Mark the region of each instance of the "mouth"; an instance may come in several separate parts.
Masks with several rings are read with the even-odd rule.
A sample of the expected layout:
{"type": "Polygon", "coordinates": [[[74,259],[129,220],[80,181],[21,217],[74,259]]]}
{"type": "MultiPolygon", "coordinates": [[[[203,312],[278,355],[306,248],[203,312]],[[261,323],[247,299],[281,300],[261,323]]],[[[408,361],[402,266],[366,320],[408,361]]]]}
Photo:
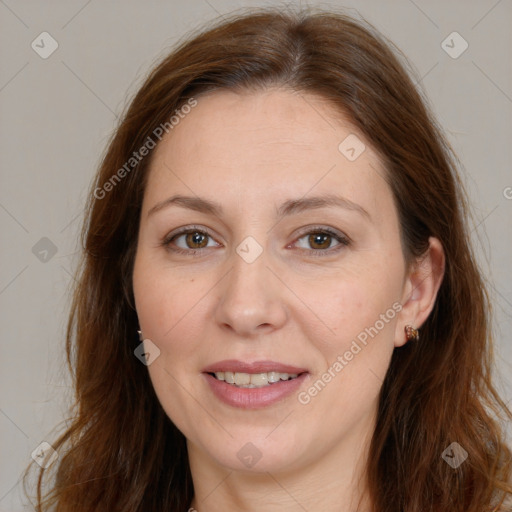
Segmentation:
{"type": "Polygon", "coordinates": [[[272,361],[245,362],[234,360],[225,360],[212,364],[202,370],[206,383],[215,396],[229,406],[246,409],[258,409],[272,405],[290,396],[303,386],[309,375],[308,369],[272,361]]]}
{"type": "Polygon", "coordinates": [[[267,387],[282,381],[287,381],[295,379],[306,372],[292,374],[273,371],[260,373],[249,373],[241,372],[222,371],[218,372],[207,372],[212,376],[218,380],[240,388],[258,388],[267,387]]]}

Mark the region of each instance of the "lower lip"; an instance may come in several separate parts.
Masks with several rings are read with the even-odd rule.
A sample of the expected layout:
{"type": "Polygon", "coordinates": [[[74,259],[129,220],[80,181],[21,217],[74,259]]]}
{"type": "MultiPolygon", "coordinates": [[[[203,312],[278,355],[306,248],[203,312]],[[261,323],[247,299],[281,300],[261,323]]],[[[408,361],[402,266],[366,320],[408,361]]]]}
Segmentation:
{"type": "Polygon", "coordinates": [[[209,374],[203,374],[215,396],[228,405],[239,408],[246,409],[253,409],[264,408],[282,400],[296,391],[302,384],[308,374],[304,373],[293,379],[279,382],[258,388],[243,388],[232,385],[220,380],[209,374]]]}

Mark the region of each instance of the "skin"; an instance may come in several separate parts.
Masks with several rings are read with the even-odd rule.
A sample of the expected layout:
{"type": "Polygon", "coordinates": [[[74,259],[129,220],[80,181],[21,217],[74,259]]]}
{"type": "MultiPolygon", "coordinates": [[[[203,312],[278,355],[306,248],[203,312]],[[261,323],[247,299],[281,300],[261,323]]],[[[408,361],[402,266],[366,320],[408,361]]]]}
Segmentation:
{"type": "Polygon", "coordinates": [[[405,343],[404,325],[421,326],[432,309],[444,270],[443,246],[433,237],[425,257],[407,266],[401,248],[399,223],[391,190],[383,178],[384,170],[370,144],[321,97],[279,89],[271,89],[261,92],[236,93],[223,90],[198,97],[198,105],[161,141],[153,156],[143,203],[133,281],[137,313],[143,335],[160,349],[160,355],[148,368],[154,389],[165,411],[186,437],[195,492],[191,506],[200,512],[235,510],[248,511],[347,510],[370,510],[363,469],[374,427],[379,394],[394,348],[405,343]],[[299,402],[296,393],[272,406],[255,410],[244,410],[224,404],[213,395],[201,372],[205,366],[227,358],[246,361],[271,360],[309,369],[309,374],[300,391],[307,390],[348,350],[356,336],[374,323],[397,302],[401,309],[307,405],[299,402]],[[357,211],[331,206],[295,213],[277,221],[275,210],[286,200],[335,193],[365,208],[370,219],[357,211]],[[221,203],[223,210],[221,217],[172,205],[148,215],[153,206],[176,194],[198,196],[221,203]],[[337,148],[349,134],[356,134],[367,147],[355,161],[349,161],[337,148]],[[248,235],[261,245],[262,253],[253,263],[247,263],[235,250],[248,235]],[[194,225],[212,235],[195,242],[181,235],[166,247],[162,242],[179,228],[194,225]],[[236,455],[250,441],[259,451],[261,459],[249,469],[236,455]],[[328,227],[349,238],[349,245],[340,244],[334,237],[311,243],[306,233],[318,233],[328,227]],[[174,253],[170,248],[182,248],[187,254],[174,253]],[[192,255],[203,244],[202,252],[192,255]]]}

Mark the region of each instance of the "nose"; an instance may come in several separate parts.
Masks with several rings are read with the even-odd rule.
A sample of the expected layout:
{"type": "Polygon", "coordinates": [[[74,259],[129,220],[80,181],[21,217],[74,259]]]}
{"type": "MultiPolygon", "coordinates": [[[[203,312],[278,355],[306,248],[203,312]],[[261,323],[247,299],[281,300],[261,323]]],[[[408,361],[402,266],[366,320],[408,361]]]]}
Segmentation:
{"type": "Polygon", "coordinates": [[[285,295],[285,287],[268,266],[265,249],[262,254],[254,261],[250,263],[246,262],[237,252],[233,252],[231,269],[220,283],[220,298],[215,311],[215,319],[222,329],[230,330],[241,337],[252,337],[271,332],[282,327],[287,322],[288,312],[284,301],[285,295]]]}

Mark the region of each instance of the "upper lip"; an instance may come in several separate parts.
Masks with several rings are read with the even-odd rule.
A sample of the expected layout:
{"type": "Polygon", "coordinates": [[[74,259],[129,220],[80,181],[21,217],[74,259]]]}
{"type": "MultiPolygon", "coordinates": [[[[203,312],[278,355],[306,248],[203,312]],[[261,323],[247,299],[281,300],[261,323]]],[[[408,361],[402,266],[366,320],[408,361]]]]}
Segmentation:
{"type": "Polygon", "coordinates": [[[307,372],[307,369],[297,367],[273,361],[265,361],[245,362],[237,360],[224,360],[213,363],[202,370],[205,373],[227,372],[240,373],[247,373],[252,374],[256,373],[275,372],[293,374],[299,374],[307,372]]]}

